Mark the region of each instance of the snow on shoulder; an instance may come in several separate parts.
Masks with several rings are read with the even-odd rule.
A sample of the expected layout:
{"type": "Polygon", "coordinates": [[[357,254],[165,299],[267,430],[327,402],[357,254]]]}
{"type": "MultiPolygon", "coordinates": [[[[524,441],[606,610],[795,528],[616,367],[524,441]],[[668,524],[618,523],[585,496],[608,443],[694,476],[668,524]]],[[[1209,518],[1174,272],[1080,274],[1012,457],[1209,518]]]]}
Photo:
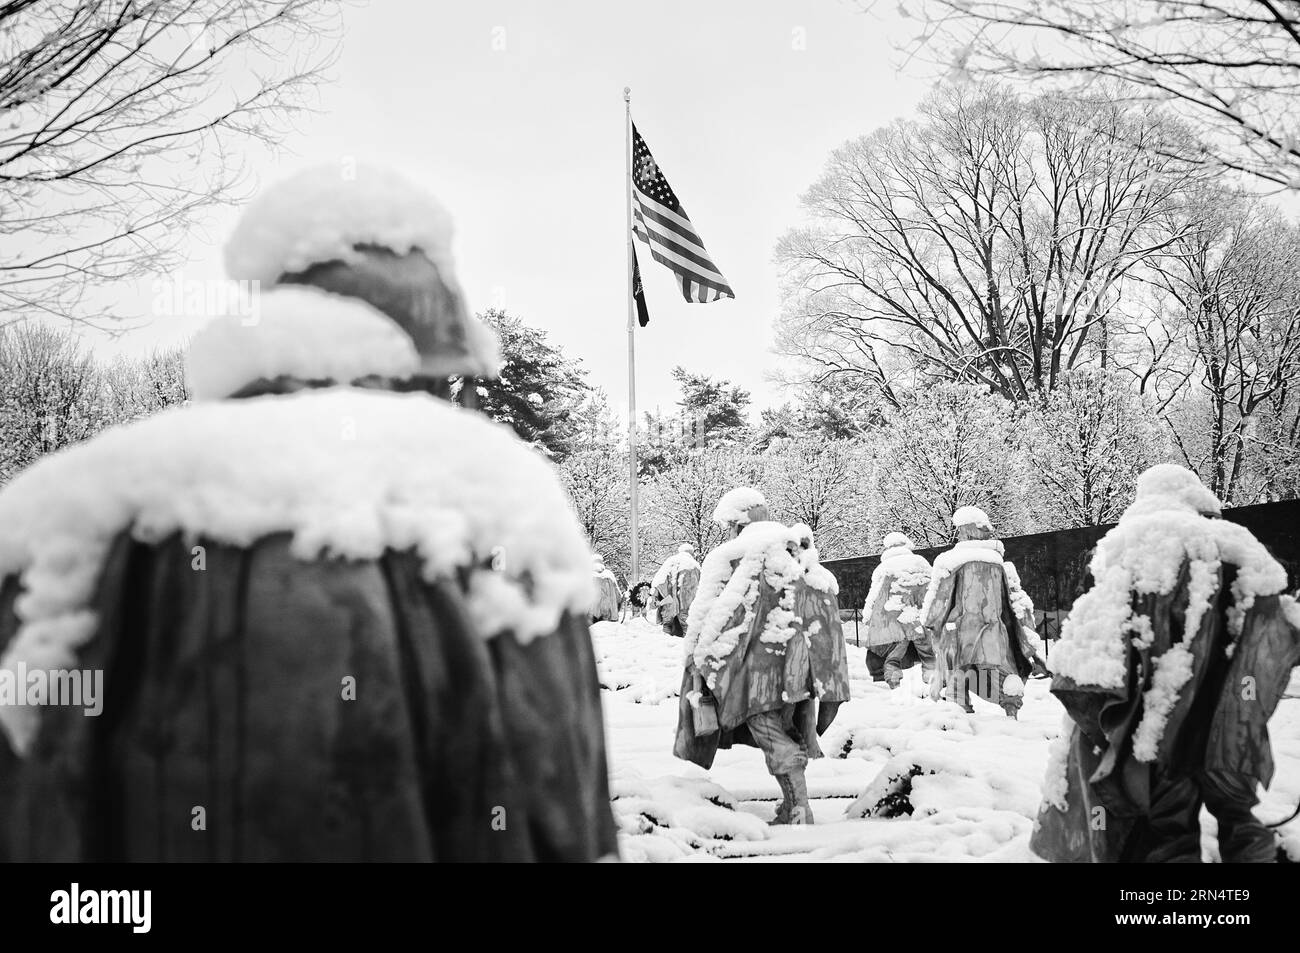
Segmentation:
{"type": "Polygon", "coordinates": [[[387,316],[360,299],[336,295],[308,286],[280,286],[258,296],[256,320],[232,315],[214,319],[193,338],[186,359],[186,385],[194,400],[222,399],[257,381],[288,377],[306,381],[330,381],[347,384],[368,376],[402,379],[415,375],[420,363],[412,339],[387,316]]]}
{"type": "MultiPolygon", "coordinates": [[[[895,532],[887,535],[883,541],[887,548],[882,553],[880,562],[872,572],[870,587],[862,610],[865,619],[870,617],[880,596],[887,591],[894,595],[916,586],[929,585],[932,570],[930,564],[925,558],[913,552],[911,540],[903,534],[895,532]]],[[[887,602],[886,608],[893,609],[887,602]]]]}
{"type": "MultiPolygon", "coordinates": [[[[959,540],[953,547],[937,556],[931,570],[931,576],[921,610],[921,618],[929,618],[931,608],[940,586],[945,579],[969,562],[983,562],[1002,566],[1007,589],[1008,598],[1018,619],[1022,620],[1022,628],[1028,640],[1037,649],[1038,635],[1023,624],[1034,618],[1034,605],[1032,599],[1023,589],[1019,575],[1013,563],[1006,561],[1004,557],[1004,545],[1000,539],[981,539],[959,540]]],[[[983,524],[972,522],[956,525],[973,525],[988,526],[986,516],[983,524]]],[[[976,507],[965,508],[983,514],[976,507]]]]}
{"type": "MultiPolygon", "coordinates": [[[[340,387],[279,396],[188,405],[119,427],[38,461],[0,491],[0,577],[19,573],[25,591],[15,603],[21,626],[0,664],[9,669],[24,661],[29,670],[72,667],[75,648],[95,632],[91,602],[106,552],[123,530],[148,543],[177,532],[243,547],[276,532],[292,533],[292,552],[304,560],[333,557],[373,560],[387,550],[415,550],[430,580],[468,569],[468,606],[479,630],[489,637],[511,630],[523,642],[553,630],[564,610],[586,613],[591,596],[591,555],[552,467],[500,424],[429,396],[340,387]]],[[[5,705],[0,717],[22,710],[5,705]]]]}
{"type": "Polygon", "coordinates": [[[767,501],[761,492],[751,487],[737,487],[724,494],[719,501],[712,515],[713,522],[723,525],[746,522],[749,518],[749,510],[756,506],[765,506],[767,501]]]}
{"type": "Polygon", "coordinates": [[[656,588],[660,587],[671,577],[682,571],[701,568],[699,564],[684,544],[678,551],[663,561],[653,577],[651,585],[656,588]]]}
{"type": "Polygon", "coordinates": [[[336,163],[311,167],[267,189],[247,207],[225,248],[226,269],[231,278],[273,284],[283,275],[301,272],[318,263],[355,260],[357,246],[380,246],[402,256],[418,248],[447,276],[455,274],[451,245],[454,227],[451,216],[430,194],[388,169],[361,163],[346,176],[336,163]]]}
{"type": "Polygon", "coordinates": [[[812,532],[804,523],[789,527],[774,521],[760,521],[747,525],[736,538],[725,541],[709,553],[702,564],[699,588],[689,610],[685,643],[686,658],[692,659],[711,687],[753,619],[761,581],[784,593],[778,606],[770,610],[761,641],[784,644],[794,634],[793,585],[801,578],[823,591],[836,592],[833,576],[816,562],[816,550],[811,548],[812,532]],[[727,627],[737,610],[743,608],[744,612],[741,624],[727,627]]]}
{"type": "MultiPolygon", "coordinates": [[[[1125,684],[1127,639],[1141,640],[1150,634],[1150,619],[1132,613],[1132,594],[1167,594],[1173,591],[1184,563],[1189,565],[1189,602],[1184,630],[1195,633],[1215,594],[1221,563],[1230,563],[1237,568],[1228,617],[1229,634],[1235,637],[1256,597],[1281,593],[1287,582],[1285,570],[1244,527],[1206,515],[1220,513],[1220,502],[1193,473],[1181,467],[1166,464],[1151,468],[1138,479],[1135,501],[1099,543],[1090,566],[1096,584],[1075,602],[1050,661],[1053,672],[1083,684],[1115,689],[1125,684]]],[[[1144,719],[1135,739],[1135,753],[1142,761],[1152,758],[1166,716],[1190,672],[1185,644],[1157,659],[1144,719]]]]}

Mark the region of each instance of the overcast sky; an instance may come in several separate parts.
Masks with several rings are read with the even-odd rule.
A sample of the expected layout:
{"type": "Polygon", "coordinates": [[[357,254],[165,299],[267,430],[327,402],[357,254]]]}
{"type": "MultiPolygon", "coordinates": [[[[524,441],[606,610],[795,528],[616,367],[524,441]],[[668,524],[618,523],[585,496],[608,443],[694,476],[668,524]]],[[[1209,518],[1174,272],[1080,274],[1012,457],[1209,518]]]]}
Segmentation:
{"type": "MultiPolygon", "coordinates": [[[[546,331],[586,368],[619,409],[627,406],[623,86],[632,86],[633,117],[736,295],[736,300],[687,305],[666,269],[641,255],[652,323],[637,333],[638,401],[641,409],[670,408],[677,396],[669,371],[676,364],[728,378],[754,391],[758,407],[780,402],[781,392],[767,379],[779,360],[770,352],[772,322],[779,309],[778,280],[771,253],[780,234],[798,220],[798,196],[813,182],[832,148],[910,111],[933,77],[920,64],[901,73],[896,43],[910,34],[910,25],[887,3],[866,11],[844,0],[664,0],[649,5],[587,0],[468,2],[384,0],[347,10],[342,55],[316,115],[301,122],[282,160],[254,162],[259,181],[269,182],[301,165],[351,156],[393,163],[428,187],[454,213],[460,274],[472,309],[500,305],[546,331]]],[[[91,335],[101,353],[134,352],[187,339],[202,320],[158,318],[114,341],[91,335]]],[[[238,212],[216,215],[211,230],[191,236],[187,279],[220,277],[220,247],[238,212]]],[[[128,297],[146,320],[150,293],[143,287],[128,297]]]]}

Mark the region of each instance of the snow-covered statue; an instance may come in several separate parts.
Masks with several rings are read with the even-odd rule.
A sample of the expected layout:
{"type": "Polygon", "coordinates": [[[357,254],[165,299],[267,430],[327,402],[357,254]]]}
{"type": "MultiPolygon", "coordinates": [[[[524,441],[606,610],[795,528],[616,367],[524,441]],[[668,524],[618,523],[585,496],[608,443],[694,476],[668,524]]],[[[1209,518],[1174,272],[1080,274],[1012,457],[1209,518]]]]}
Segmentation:
{"type": "Polygon", "coordinates": [[[841,703],[850,699],[846,649],[839,618],[835,577],[819,564],[810,529],[801,524],[791,527],[768,520],[766,503],[759,491],[742,487],[724,494],[712,517],[727,528],[730,537],[708,554],[702,566],[699,588],[690,608],[685,639],[685,663],[674,755],[709,768],[718,749],[744,743],[762,749],[768,770],[776,778],[784,796],[773,823],[812,824],[804,770],[809,759],[823,756],[816,738],[829,727],[841,703]]]}
{"type": "Polygon", "coordinates": [[[652,581],[657,606],[658,620],[667,634],[678,637],[685,636],[689,610],[698,588],[700,577],[700,566],[694,557],[694,546],[688,543],[682,543],[678,550],[661,564],[652,581]]]}
{"type": "Polygon", "coordinates": [[[862,614],[867,626],[868,663],[874,675],[878,667],[890,689],[897,688],[903,678],[903,671],[920,663],[927,682],[931,679],[934,667],[934,655],[929,635],[922,622],[921,610],[931,577],[931,568],[928,560],[913,552],[913,542],[902,532],[890,532],[883,540],[884,548],[880,562],[873,572],[862,614]]]}
{"type": "Polygon", "coordinates": [[[1200,861],[1199,815],[1203,805],[1217,819],[1219,855],[1224,862],[1267,862],[1278,858],[1274,834],[1253,815],[1257,786],[1271,783],[1274,767],[1267,725],[1300,658],[1300,614],[1294,599],[1284,594],[1286,571],[1245,528],[1217,518],[1221,503],[1193,473],[1179,466],[1158,465],[1139,477],[1134,502],[1098,545],[1090,566],[1095,585],[1075,602],[1051,658],[1052,690],[1068,711],[1061,737],[1053,749],[1031,848],[1052,862],[1200,861]]]}
{"type": "Polygon", "coordinates": [[[603,557],[596,555],[592,561],[592,569],[595,592],[595,599],[591,609],[591,621],[619,621],[624,601],[623,593],[613,572],[605,566],[603,557]]]}
{"type": "Polygon", "coordinates": [[[446,400],[448,374],[463,380],[494,372],[495,344],[463,306],[450,253],[451,222],[438,204],[397,177],[364,167],[352,178],[315,170],[268,191],[247,210],[226,251],[230,276],[262,281],[256,314],[217,318],[194,339],[186,373],[193,403],[118,427],[36,463],[0,491],[0,692],[34,681],[80,689],[80,697],[24,694],[25,705],[0,703],[0,858],[47,861],[582,860],[615,853],[598,685],[587,622],[592,590],[590,554],[552,467],[505,428],[446,400]]]}
{"type": "Polygon", "coordinates": [[[995,538],[989,517],[978,507],[962,506],[951,517],[959,539],[952,548],[936,557],[922,609],[923,624],[932,634],[939,678],[931,680],[932,698],[945,688],[949,698],[971,713],[970,692],[1001,707],[1010,716],[1015,718],[1023,703],[1024,687],[1038,656],[1033,603],[1022,588],[1016,566],[1005,560],[1003,544],[995,538]]]}

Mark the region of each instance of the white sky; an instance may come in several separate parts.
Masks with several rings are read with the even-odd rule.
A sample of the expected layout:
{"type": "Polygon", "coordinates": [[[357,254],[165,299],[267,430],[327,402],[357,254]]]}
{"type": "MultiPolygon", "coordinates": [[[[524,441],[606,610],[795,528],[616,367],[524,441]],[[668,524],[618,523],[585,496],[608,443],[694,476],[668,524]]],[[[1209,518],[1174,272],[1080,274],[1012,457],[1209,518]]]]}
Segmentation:
{"type": "MultiPolygon", "coordinates": [[[[634,119],[737,297],[705,305],[684,303],[669,271],[641,254],[652,324],[636,334],[639,408],[670,408],[677,396],[669,371],[676,364],[728,378],[754,391],[758,407],[780,402],[782,395],[767,378],[779,361],[770,351],[772,322],[779,309],[778,280],[771,253],[780,234],[798,220],[798,196],[813,182],[832,148],[910,111],[930,83],[929,68],[917,63],[902,77],[896,45],[914,26],[878,4],[870,14],[843,0],[668,0],[636,5],[596,0],[457,2],[386,0],[347,10],[342,55],[316,115],[301,121],[281,162],[253,161],[260,182],[270,181],[303,164],[353,156],[393,163],[427,186],[456,216],[459,271],[472,310],[499,304],[547,332],[586,368],[617,409],[626,407],[626,340],[623,86],[632,86],[634,119]]],[[[125,295],[146,325],[113,341],[89,332],[100,353],[136,352],[187,339],[203,319],[149,318],[149,283],[125,295]]],[[[238,212],[229,210],[190,238],[185,280],[221,277],[220,247],[238,212]]]]}

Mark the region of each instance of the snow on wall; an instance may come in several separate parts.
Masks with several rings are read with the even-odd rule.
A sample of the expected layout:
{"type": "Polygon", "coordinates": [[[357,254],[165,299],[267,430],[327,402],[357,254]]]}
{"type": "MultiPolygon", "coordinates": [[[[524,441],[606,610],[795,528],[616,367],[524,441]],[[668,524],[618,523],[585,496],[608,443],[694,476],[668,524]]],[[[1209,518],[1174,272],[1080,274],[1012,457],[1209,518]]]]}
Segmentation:
{"type": "Polygon", "coordinates": [[[346,384],[370,375],[402,379],[415,375],[420,362],[412,340],[397,324],[366,302],[305,286],[282,286],[260,295],[255,322],[233,314],[214,319],[193,338],[186,357],[186,385],[191,396],[198,401],[225,398],[259,379],[272,380],[282,375],[303,380],[329,380],[346,384]]]}
{"type": "MultiPolygon", "coordinates": [[[[346,388],[178,407],[117,428],[36,462],[0,492],[0,576],[20,573],[25,590],[15,605],[22,624],[0,663],[11,670],[21,661],[31,670],[73,666],[76,649],[96,628],[90,604],[107,547],[124,529],[149,542],[177,532],[244,547],[271,533],[291,532],[293,553],[305,560],[327,557],[373,559],[387,550],[415,549],[430,580],[470,565],[468,600],[476,625],[487,637],[511,630],[523,642],[552,630],[564,609],[585,614],[592,597],[591,555],[552,467],[500,425],[430,396],[346,388]]],[[[0,721],[17,739],[24,737],[23,708],[3,706],[0,721]]]]}

